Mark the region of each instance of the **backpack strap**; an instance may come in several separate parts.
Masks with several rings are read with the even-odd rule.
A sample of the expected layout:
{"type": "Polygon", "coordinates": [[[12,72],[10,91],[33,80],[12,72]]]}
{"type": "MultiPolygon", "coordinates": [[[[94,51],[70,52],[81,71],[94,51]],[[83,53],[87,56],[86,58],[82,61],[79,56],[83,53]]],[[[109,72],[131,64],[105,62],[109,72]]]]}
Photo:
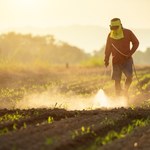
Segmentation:
{"type": "Polygon", "coordinates": [[[127,57],[129,56],[123,53],[112,43],[113,48],[119,53],[122,55],[126,57],[127,57]]]}

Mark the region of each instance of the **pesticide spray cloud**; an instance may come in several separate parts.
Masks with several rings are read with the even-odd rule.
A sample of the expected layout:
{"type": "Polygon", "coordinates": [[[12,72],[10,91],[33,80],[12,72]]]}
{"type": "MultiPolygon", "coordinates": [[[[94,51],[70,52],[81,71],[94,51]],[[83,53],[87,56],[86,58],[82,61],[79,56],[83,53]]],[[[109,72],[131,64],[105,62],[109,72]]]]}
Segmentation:
{"type": "Polygon", "coordinates": [[[25,96],[24,99],[21,100],[15,104],[15,108],[23,109],[38,108],[63,108],[69,110],[76,110],[91,109],[89,108],[93,105],[92,103],[92,99],[86,97],[86,98],[82,96],[74,95],[73,93],[68,95],[65,94],[65,95],[55,91],[46,91],[42,93],[39,93],[28,95],[25,96]]]}
{"type": "Polygon", "coordinates": [[[86,110],[98,108],[107,108],[124,107],[128,107],[127,99],[126,99],[123,97],[119,97],[116,99],[108,97],[102,89],[99,90],[96,94],[96,95],[86,97],[84,96],[75,95],[74,93],[68,93],[70,94],[65,93],[65,94],[60,93],[58,89],[48,89],[50,90],[40,93],[36,93],[25,95],[24,98],[16,102],[8,101],[7,104],[5,100],[4,102],[0,101],[1,103],[0,109],[6,108],[9,109],[22,109],[41,108],[63,108],[69,110],[86,110]]]}
{"type": "Polygon", "coordinates": [[[94,99],[94,106],[97,107],[109,108],[124,107],[128,107],[128,100],[124,97],[123,96],[121,97],[114,98],[108,97],[102,89],[100,89],[97,93],[94,99]]]}
{"type": "Polygon", "coordinates": [[[128,100],[123,97],[118,97],[117,99],[109,98],[101,88],[97,93],[96,95],[90,97],[86,97],[75,95],[72,93],[68,95],[65,94],[65,95],[58,93],[60,92],[54,91],[48,91],[41,93],[33,94],[25,96],[23,100],[21,100],[15,104],[15,108],[23,109],[36,108],[64,108],[68,110],[81,110],[85,109],[85,110],[89,109],[102,108],[109,108],[122,107],[126,107],[128,106],[127,101],[128,100]]]}

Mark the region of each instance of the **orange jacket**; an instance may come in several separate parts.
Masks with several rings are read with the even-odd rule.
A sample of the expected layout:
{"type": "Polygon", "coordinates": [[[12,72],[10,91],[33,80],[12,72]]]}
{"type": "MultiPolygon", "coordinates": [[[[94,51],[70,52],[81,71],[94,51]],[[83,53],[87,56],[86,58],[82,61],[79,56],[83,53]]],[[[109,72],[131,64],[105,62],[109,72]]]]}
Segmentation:
{"type": "Polygon", "coordinates": [[[107,38],[106,48],[105,49],[105,57],[104,61],[106,62],[110,62],[109,61],[110,54],[112,54],[112,63],[115,64],[120,64],[124,62],[128,59],[128,57],[131,57],[134,52],[135,52],[139,45],[139,42],[137,38],[131,30],[127,29],[123,29],[124,37],[124,38],[118,40],[110,38],[110,32],[107,38]],[[127,55],[129,56],[127,57],[124,56],[120,54],[112,45],[112,44],[122,53],[126,55],[127,55]],[[130,42],[132,45],[131,49],[130,47],[130,42]]]}

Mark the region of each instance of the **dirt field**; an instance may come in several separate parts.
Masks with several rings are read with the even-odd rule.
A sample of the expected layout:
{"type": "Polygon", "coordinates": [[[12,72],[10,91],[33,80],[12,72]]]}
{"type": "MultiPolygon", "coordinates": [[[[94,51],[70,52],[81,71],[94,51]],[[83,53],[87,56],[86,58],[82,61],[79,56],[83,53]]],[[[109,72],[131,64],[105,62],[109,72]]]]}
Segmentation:
{"type": "Polygon", "coordinates": [[[94,108],[92,99],[102,87],[107,95],[110,97],[114,97],[114,92],[113,83],[110,79],[110,70],[108,70],[105,75],[103,68],[55,68],[47,70],[42,69],[36,70],[22,70],[18,71],[10,70],[1,70],[0,73],[0,109],[0,150],[44,150],[48,149],[55,150],[108,150],[112,149],[117,150],[131,150],[135,149],[140,150],[148,150],[150,147],[150,67],[142,67],[137,70],[138,77],[140,81],[140,88],[138,82],[134,75],[132,86],[129,93],[130,97],[126,105],[118,107],[117,103],[120,103],[116,100],[113,104],[113,108],[105,108],[100,105],[95,106],[94,108]],[[141,88],[142,92],[138,90],[141,88]]]}

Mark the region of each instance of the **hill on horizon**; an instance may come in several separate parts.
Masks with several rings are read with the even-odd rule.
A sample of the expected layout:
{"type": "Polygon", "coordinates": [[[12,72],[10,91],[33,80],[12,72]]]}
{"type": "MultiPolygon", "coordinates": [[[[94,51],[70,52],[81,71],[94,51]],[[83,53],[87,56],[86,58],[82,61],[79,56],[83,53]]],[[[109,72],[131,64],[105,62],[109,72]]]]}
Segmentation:
{"type": "MultiPolygon", "coordinates": [[[[92,53],[96,50],[99,50],[105,45],[108,33],[109,33],[109,27],[107,28],[102,27],[94,25],[71,25],[69,26],[48,27],[44,28],[30,27],[21,27],[11,28],[3,30],[0,30],[0,32],[8,32],[12,31],[22,33],[27,33],[45,35],[50,34],[54,36],[55,38],[56,39],[67,42],[69,44],[73,45],[82,49],[87,53],[92,53]]],[[[146,51],[146,49],[150,47],[150,29],[131,29],[135,34],[139,40],[140,41],[140,45],[138,49],[138,50],[142,51],[146,51]]]]}

